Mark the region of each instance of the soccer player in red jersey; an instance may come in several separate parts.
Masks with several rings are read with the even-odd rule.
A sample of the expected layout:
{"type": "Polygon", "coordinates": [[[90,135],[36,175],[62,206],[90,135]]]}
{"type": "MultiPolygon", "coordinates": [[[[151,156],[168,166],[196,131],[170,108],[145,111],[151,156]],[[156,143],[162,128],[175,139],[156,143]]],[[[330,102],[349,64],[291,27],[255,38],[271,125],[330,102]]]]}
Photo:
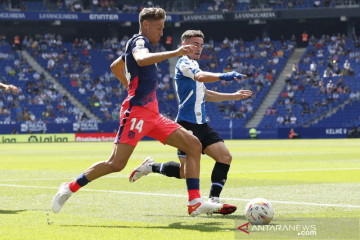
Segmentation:
{"type": "Polygon", "coordinates": [[[140,32],[136,34],[127,42],[125,53],[112,64],[112,70],[116,71],[117,67],[122,65],[125,69],[125,73],[118,73],[127,78],[120,80],[127,86],[128,96],[124,101],[120,112],[120,126],[115,140],[112,154],[108,160],[96,163],[88,169],[76,179],[69,183],[62,183],[52,202],[52,208],[55,213],[59,212],[65,203],[72,194],[90,182],[98,178],[111,173],[120,171],[125,167],[137,144],[144,136],[148,136],[186,152],[187,156],[185,164],[185,176],[189,195],[188,212],[191,216],[217,211],[224,206],[220,203],[204,202],[200,196],[199,189],[200,161],[202,146],[198,139],[183,128],[178,124],[160,115],[156,95],[156,90],[158,82],[156,68],[155,64],[164,60],[174,57],[186,55],[192,52],[192,45],[184,45],[173,51],[153,53],[152,45],[158,43],[163,33],[165,17],[165,11],[160,8],[144,8],[139,15],[140,32]]]}

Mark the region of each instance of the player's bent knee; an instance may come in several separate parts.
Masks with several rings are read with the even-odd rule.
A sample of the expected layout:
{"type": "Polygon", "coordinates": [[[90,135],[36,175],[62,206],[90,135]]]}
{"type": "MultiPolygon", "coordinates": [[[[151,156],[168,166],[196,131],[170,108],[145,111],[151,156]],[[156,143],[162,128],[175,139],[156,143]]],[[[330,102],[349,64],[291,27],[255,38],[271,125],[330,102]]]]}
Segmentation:
{"type": "Polygon", "coordinates": [[[198,139],[199,138],[195,138],[197,137],[191,136],[193,137],[189,139],[188,144],[188,150],[186,151],[187,155],[201,155],[202,149],[202,145],[198,139]]]}
{"type": "Polygon", "coordinates": [[[125,168],[126,164],[124,164],[120,162],[114,161],[108,161],[107,164],[113,173],[114,172],[119,172],[125,168]]]}
{"type": "Polygon", "coordinates": [[[199,141],[198,143],[194,142],[195,143],[191,144],[188,150],[189,151],[185,151],[187,156],[196,156],[201,155],[202,147],[201,143],[199,141]]]}
{"type": "Polygon", "coordinates": [[[229,152],[229,154],[225,155],[224,159],[224,163],[229,164],[230,165],[232,161],[232,156],[229,152]]]}
{"type": "Polygon", "coordinates": [[[232,161],[232,155],[229,153],[230,154],[226,154],[222,156],[221,157],[218,162],[224,163],[230,165],[232,161]]]}

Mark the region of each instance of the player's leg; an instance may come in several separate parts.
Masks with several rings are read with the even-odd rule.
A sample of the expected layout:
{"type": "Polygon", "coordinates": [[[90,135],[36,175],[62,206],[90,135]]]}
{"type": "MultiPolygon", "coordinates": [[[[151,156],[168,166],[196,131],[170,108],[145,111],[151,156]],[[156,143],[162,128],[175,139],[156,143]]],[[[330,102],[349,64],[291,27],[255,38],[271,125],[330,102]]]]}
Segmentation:
{"type": "Polygon", "coordinates": [[[199,186],[200,164],[200,160],[202,147],[198,139],[183,128],[180,128],[170,135],[165,141],[165,143],[174,147],[182,150],[187,153],[184,164],[184,175],[185,175],[188,193],[188,213],[192,216],[194,216],[205,213],[211,213],[219,211],[224,205],[220,203],[215,203],[207,202],[203,201],[200,195],[199,186]]]}
{"type": "MultiPolygon", "coordinates": [[[[224,143],[221,141],[208,146],[204,151],[204,153],[213,158],[216,162],[211,176],[212,184],[210,193],[210,197],[219,197],[219,196],[226,181],[232,158],[230,153],[224,143]]],[[[146,174],[151,172],[155,173],[159,173],[169,177],[185,178],[185,172],[184,166],[186,159],[186,153],[180,150],[179,149],[178,156],[181,163],[173,162],[173,161],[162,163],[157,163],[152,160],[145,160],[142,165],[145,170],[146,167],[146,174]]]]}
{"type": "MultiPolygon", "coordinates": [[[[190,170],[188,171],[193,171],[193,169],[200,169],[200,161],[199,148],[201,154],[201,145],[198,139],[191,134],[186,130],[175,123],[170,120],[159,119],[165,123],[161,125],[161,129],[156,130],[149,133],[148,136],[157,139],[161,142],[173,146],[180,144],[184,149],[189,152],[190,156],[189,165],[190,170]],[[192,159],[196,159],[196,166],[190,166],[195,161],[192,159]],[[166,130],[168,127],[169,131],[166,130]],[[171,123],[167,122],[171,121],[171,123]]],[[[186,163],[184,157],[181,165],[178,163],[173,161],[162,163],[157,163],[150,157],[146,157],[144,161],[136,168],[133,171],[130,175],[129,180],[130,182],[134,182],[140,178],[147,175],[152,172],[162,174],[169,177],[185,178],[185,167],[186,163]]],[[[185,150],[177,150],[185,156],[185,150]]],[[[198,178],[199,173],[195,176],[198,178]]]]}
{"type": "Polygon", "coordinates": [[[200,214],[213,212],[223,207],[223,205],[219,203],[214,203],[204,202],[200,196],[199,186],[200,164],[202,146],[199,140],[178,124],[166,118],[159,115],[157,121],[157,127],[147,134],[147,136],[153,137],[161,142],[182,150],[188,154],[184,165],[186,182],[189,196],[188,213],[193,216],[200,214]]]}
{"type": "Polygon", "coordinates": [[[157,173],[170,177],[174,177],[180,179],[184,179],[185,177],[185,170],[184,166],[186,159],[186,153],[179,149],[178,150],[178,156],[180,163],[172,161],[167,162],[163,163],[157,163],[153,161],[153,162],[148,165],[151,167],[151,172],[157,173]]]}
{"type": "Polygon", "coordinates": [[[88,184],[91,181],[108,174],[121,171],[126,165],[135,147],[127,144],[114,144],[113,150],[110,158],[106,161],[99,162],[94,164],[83,173],[70,183],[62,183],[57,193],[54,197],[52,203],[52,208],[55,213],[59,212],[72,193],[77,192],[81,188],[88,184]]]}
{"type": "Polygon", "coordinates": [[[213,169],[211,177],[211,181],[212,183],[209,197],[219,197],[223,188],[225,183],[226,183],[228,173],[232,159],[232,156],[224,143],[225,142],[220,141],[220,142],[215,143],[208,146],[204,149],[204,153],[214,159],[216,162],[213,169]]]}
{"type": "Polygon", "coordinates": [[[106,161],[99,162],[94,164],[88,169],[85,171],[85,175],[88,180],[92,181],[100,177],[114,172],[118,172],[124,169],[127,164],[128,160],[132,154],[135,148],[134,146],[127,144],[119,143],[121,144],[114,144],[113,150],[111,155],[109,159],[106,161]]]}
{"type": "MultiPolygon", "coordinates": [[[[215,202],[219,203],[220,201],[219,197],[222,190],[226,181],[232,158],[230,153],[219,134],[215,131],[207,124],[203,124],[200,131],[199,138],[203,146],[203,152],[215,160],[216,162],[213,169],[211,177],[211,188],[209,198],[209,202],[215,202]]],[[[237,210],[235,205],[224,204],[221,210],[213,213],[230,214],[237,210]]]]}
{"type": "Polygon", "coordinates": [[[111,173],[121,171],[126,165],[135,147],[127,144],[114,144],[112,153],[110,157],[107,161],[103,161],[95,163],[76,179],[69,183],[69,189],[73,192],[77,191],[88,183],[98,178],[111,173]]]}
{"type": "MultiPolygon", "coordinates": [[[[232,159],[232,157],[224,142],[220,141],[220,142],[215,143],[208,146],[204,149],[204,153],[213,158],[216,162],[213,169],[211,177],[211,183],[212,181],[209,198],[209,201],[215,203],[220,203],[220,195],[223,188],[226,182],[228,173],[232,159]]],[[[230,214],[236,211],[237,207],[233,205],[227,204],[223,204],[223,207],[218,211],[214,211],[214,213],[219,213],[225,215],[230,214]]]]}
{"type": "Polygon", "coordinates": [[[131,183],[136,181],[142,177],[147,175],[150,173],[156,173],[161,174],[168,177],[174,177],[179,179],[181,178],[185,178],[184,173],[184,168],[183,164],[181,165],[177,162],[171,161],[163,163],[158,163],[154,161],[151,157],[147,156],[144,160],[138,167],[134,169],[130,175],[129,180],[131,183]]]}
{"type": "Polygon", "coordinates": [[[201,143],[198,139],[183,128],[179,128],[167,137],[164,143],[179,149],[187,153],[186,160],[184,164],[185,176],[187,178],[199,178],[200,172],[200,162],[202,147],[201,143]]]}
{"type": "Polygon", "coordinates": [[[125,167],[137,143],[153,126],[152,120],[147,121],[148,117],[142,108],[133,107],[132,109],[130,108],[122,109],[121,113],[120,122],[121,124],[114,142],[113,150],[110,158],[106,161],[99,162],[94,164],[88,169],[73,181],[69,183],[62,183],[58,192],[53,198],[52,207],[55,213],[59,212],[71,194],[77,191],[82,187],[88,184],[89,182],[107,174],[120,171],[125,167]],[[134,128],[135,122],[142,123],[137,125],[138,127],[134,128]]]}
{"type": "MultiPolygon", "coordinates": [[[[132,173],[129,178],[130,182],[134,182],[140,178],[149,174],[150,173],[156,173],[161,174],[168,177],[174,177],[180,179],[184,179],[185,177],[184,168],[186,153],[178,148],[178,155],[180,163],[173,161],[162,163],[158,163],[154,161],[151,157],[147,157],[132,173]]],[[[177,123],[187,130],[192,132],[192,134],[198,138],[197,133],[199,133],[198,129],[199,125],[183,121],[179,123],[177,123]]]]}

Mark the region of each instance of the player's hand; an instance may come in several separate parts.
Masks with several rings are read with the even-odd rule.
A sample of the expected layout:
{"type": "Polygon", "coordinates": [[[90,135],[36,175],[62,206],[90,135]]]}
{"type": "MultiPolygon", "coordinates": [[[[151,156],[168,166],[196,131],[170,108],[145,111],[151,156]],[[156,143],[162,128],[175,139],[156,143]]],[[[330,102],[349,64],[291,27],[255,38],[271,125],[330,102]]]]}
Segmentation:
{"type": "Polygon", "coordinates": [[[248,75],[242,74],[239,73],[239,75],[235,77],[234,78],[235,81],[239,83],[240,81],[244,80],[247,76],[248,75]]]}
{"type": "Polygon", "coordinates": [[[230,81],[236,80],[234,81],[240,82],[240,81],[245,79],[246,75],[238,73],[239,72],[232,71],[231,72],[223,73],[219,75],[219,79],[221,80],[230,81]]]}
{"type": "Polygon", "coordinates": [[[176,50],[178,55],[178,56],[182,56],[187,55],[193,52],[193,47],[195,46],[191,45],[183,45],[176,50]]]}
{"type": "Polygon", "coordinates": [[[13,91],[14,94],[17,94],[18,90],[19,89],[15,86],[10,84],[11,85],[7,85],[5,89],[7,91],[13,91]]]}
{"type": "Polygon", "coordinates": [[[252,96],[252,92],[249,90],[240,90],[232,95],[234,95],[234,100],[241,100],[246,99],[252,96]]]}

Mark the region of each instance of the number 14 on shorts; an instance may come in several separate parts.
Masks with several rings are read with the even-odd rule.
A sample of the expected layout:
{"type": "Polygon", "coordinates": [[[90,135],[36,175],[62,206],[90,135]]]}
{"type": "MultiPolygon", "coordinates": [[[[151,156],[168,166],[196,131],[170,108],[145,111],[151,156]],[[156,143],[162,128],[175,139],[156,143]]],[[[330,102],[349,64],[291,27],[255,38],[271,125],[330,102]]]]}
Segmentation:
{"type": "Polygon", "coordinates": [[[134,128],[138,130],[139,133],[141,133],[143,126],[144,121],[141,118],[137,123],[137,118],[133,118],[132,117],[131,122],[130,130],[133,130],[134,128]]]}

